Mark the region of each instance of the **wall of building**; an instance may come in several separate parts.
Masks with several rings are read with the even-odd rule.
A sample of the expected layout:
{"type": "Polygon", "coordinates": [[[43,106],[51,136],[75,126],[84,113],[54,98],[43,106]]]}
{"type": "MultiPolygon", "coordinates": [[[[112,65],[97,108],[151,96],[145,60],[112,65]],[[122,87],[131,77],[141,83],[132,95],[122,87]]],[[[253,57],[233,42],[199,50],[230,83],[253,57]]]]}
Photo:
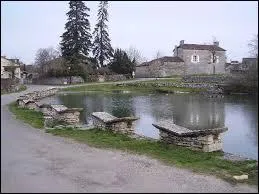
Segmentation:
{"type": "Polygon", "coordinates": [[[155,62],[154,60],[151,64],[144,66],[137,66],[136,69],[136,73],[135,77],[137,78],[146,77],[163,77],[175,75],[184,75],[185,71],[185,69],[184,62],[164,62],[157,60],[155,62]]]}
{"type": "MultiPolygon", "coordinates": [[[[188,50],[184,49],[183,51],[182,49],[183,54],[183,58],[182,59],[184,60],[187,70],[187,74],[213,74],[213,65],[211,62],[211,52],[207,50],[188,50]],[[192,55],[198,55],[199,57],[199,62],[195,63],[192,62],[192,55]]],[[[226,60],[225,51],[216,51],[216,56],[219,56],[219,62],[217,63],[215,63],[215,73],[225,73],[225,66],[226,60]]]]}

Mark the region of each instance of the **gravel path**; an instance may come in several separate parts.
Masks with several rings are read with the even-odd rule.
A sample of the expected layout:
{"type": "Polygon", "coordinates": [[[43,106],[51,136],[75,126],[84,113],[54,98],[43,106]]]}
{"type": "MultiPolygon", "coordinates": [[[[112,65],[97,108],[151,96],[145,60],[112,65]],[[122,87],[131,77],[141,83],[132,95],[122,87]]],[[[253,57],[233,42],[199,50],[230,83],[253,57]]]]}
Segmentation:
{"type": "Polygon", "coordinates": [[[46,88],[48,86],[29,86],[29,89],[18,94],[9,94],[1,96],[1,192],[200,192],[258,192],[258,188],[253,186],[243,185],[232,186],[228,183],[214,177],[196,174],[188,170],[181,169],[164,165],[156,160],[143,156],[128,154],[118,151],[99,149],[90,147],[85,144],[76,143],[71,140],[46,134],[43,130],[35,129],[20,121],[14,119],[12,114],[8,110],[6,104],[11,102],[22,93],[26,93],[33,90],[46,88]]]}

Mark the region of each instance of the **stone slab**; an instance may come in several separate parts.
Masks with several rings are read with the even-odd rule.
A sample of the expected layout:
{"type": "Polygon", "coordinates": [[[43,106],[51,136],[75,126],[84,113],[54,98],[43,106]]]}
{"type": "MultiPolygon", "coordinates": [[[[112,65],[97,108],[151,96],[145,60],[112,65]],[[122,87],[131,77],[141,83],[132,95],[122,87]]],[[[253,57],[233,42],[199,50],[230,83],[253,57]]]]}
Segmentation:
{"type": "Polygon", "coordinates": [[[51,105],[52,108],[58,112],[60,112],[64,111],[68,109],[66,106],[62,105],[51,105]]]}
{"type": "Polygon", "coordinates": [[[227,131],[228,129],[227,127],[217,128],[212,129],[196,130],[191,130],[181,126],[174,124],[173,121],[169,120],[163,120],[151,125],[153,125],[154,126],[160,130],[165,131],[177,136],[196,136],[214,134],[218,134],[227,131]]]}
{"type": "Polygon", "coordinates": [[[106,112],[93,112],[92,115],[93,116],[97,118],[105,123],[109,123],[115,121],[113,120],[118,120],[118,118],[106,112]]]}

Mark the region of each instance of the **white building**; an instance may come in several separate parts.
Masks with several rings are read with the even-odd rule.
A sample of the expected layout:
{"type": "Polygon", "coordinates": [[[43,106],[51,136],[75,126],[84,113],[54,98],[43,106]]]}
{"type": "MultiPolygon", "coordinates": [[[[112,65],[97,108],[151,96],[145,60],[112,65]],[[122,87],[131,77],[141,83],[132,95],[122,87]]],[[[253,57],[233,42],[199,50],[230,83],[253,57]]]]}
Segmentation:
{"type": "Polygon", "coordinates": [[[20,68],[19,59],[7,59],[6,57],[2,56],[1,57],[1,79],[13,78],[12,77],[12,76],[17,78],[20,79],[21,79],[21,72],[20,68]]]}

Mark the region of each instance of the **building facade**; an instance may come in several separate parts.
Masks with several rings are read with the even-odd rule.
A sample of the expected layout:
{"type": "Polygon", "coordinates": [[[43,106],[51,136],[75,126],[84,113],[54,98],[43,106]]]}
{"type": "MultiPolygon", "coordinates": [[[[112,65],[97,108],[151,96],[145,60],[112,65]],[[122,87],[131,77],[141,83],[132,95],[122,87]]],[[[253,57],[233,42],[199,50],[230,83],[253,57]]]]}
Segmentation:
{"type": "Polygon", "coordinates": [[[7,59],[6,57],[2,56],[1,57],[1,79],[13,78],[17,78],[20,79],[21,77],[21,72],[19,63],[19,59],[7,59]]]}
{"type": "Polygon", "coordinates": [[[173,51],[173,56],[164,57],[140,64],[140,65],[136,66],[136,77],[163,77],[175,75],[205,74],[219,74],[226,73],[225,69],[226,59],[226,50],[220,47],[219,46],[219,42],[215,42],[211,45],[193,44],[185,44],[183,39],[181,40],[179,46],[175,46],[175,48],[173,51]]]}
{"type": "Polygon", "coordinates": [[[177,56],[183,59],[186,71],[185,73],[188,74],[214,74],[225,73],[226,54],[226,50],[220,47],[219,46],[219,42],[215,41],[212,45],[198,44],[186,44],[185,45],[184,40],[181,40],[179,46],[175,46],[174,52],[174,56],[177,56]]]}

